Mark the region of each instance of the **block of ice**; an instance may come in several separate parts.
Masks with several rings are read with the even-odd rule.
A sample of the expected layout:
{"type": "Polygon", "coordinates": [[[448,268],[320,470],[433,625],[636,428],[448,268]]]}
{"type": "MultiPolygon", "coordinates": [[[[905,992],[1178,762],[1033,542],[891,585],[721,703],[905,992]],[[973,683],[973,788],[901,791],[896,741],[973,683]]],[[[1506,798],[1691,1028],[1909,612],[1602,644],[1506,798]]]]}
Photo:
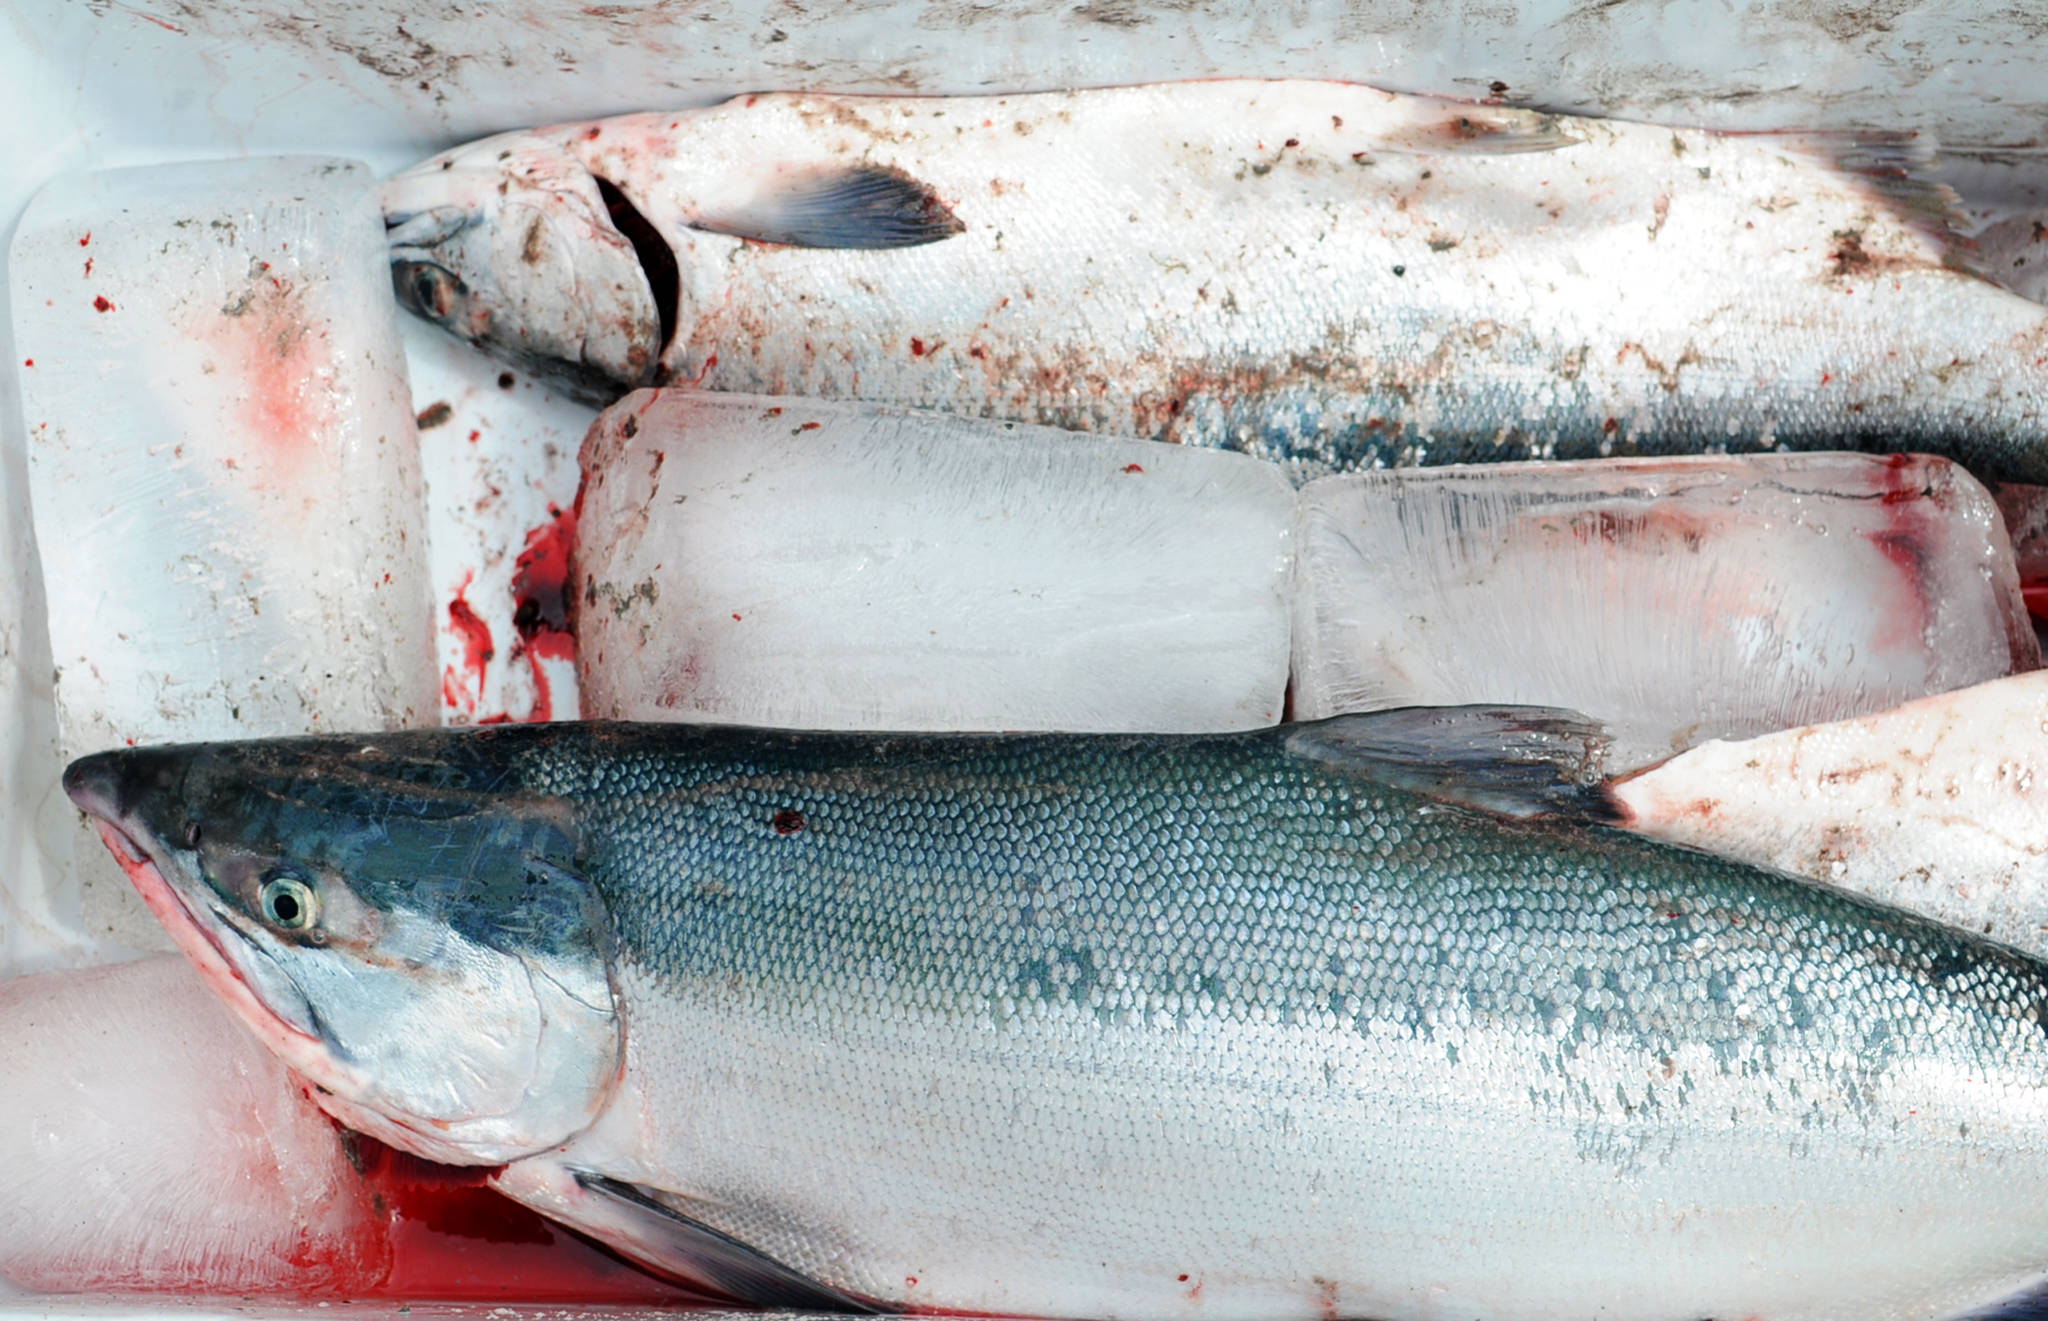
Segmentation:
{"type": "Polygon", "coordinates": [[[1283,712],[1292,495],[1277,469],[1242,456],[852,404],[665,391],[635,393],[600,417],[585,444],[576,585],[578,667],[585,712],[594,718],[696,720],[826,728],[1222,731],[1274,723],[1283,712]]]}
{"type": "Polygon", "coordinates": [[[1634,830],[1828,882],[2012,944],[2048,959],[2048,880],[2040,862],[2048,850],[2048,671],[2038,671],[1918,700],[1878,714],[1736,741],[1704,744],[1614,786],[1634,830]]]}
{"type": "Polygon", "coordinates": [[[415,435],[376,193],[366,167],[340,159],[289,156],[121,170],[61,177],[35,198],[10,250],[11,291],[30,450],[31,499],[48,598],[61,737],[68,754],[124,741],[223,737],[430,722],[436,710],[415,435]]]}
{"type": "Polygon", "coordinates": [[[1604,720],[1617,735],[1610,766],[1636,767],[1712,737],[1737,737],[1877,711],[1904,701],[2036,667],[2040,662],[1995,504],[1982,486],[1946,460],[1828,454],[1544,464],[1359,474],[1316,481],[1301,491],[1294,658],[1295,712],[1300,719],[1413,704],[1526,703],[1571,707],[1604,720]]]}
{"type": "Polygon", "coordinates": [[[485,1186],[488,1170],[435,1166],[337,1128],[283,1065],[231,1015],[182,957],[155,957],[109,967],[0,980],[0,1296],[12,1286],[40,1291],[420,1298],[677,1306],[703,1302],[702,1296],[648,1275],[485,1186]]]}
{"type": "Polygon", "coordinates": [[[338,1130],[299,1090],[285,1068],[228,1013],[182,958],[160,957],[79,972],[38,974],[0,982],[0,1254],[0,1279],[31,1290],[202,1289],[224,1293],[268,1291],[357,1292],[383,1279],[391,1252],[368,1187],[352,1170],[338,1130]]]}
{"type": "MultiPolygon", "coordinates": [[[[364,166],[344,160],[287,156],[68,175],[45,187],[22,218],[9,254],[9,278],[33,512],[53,656],[58,743],[63,757],[126,741],[204,739],[432,722],[437,709],[417,447],[375,184],[364,166]]],[[[80,908],[92,938],[160,948],[161,936],[99,849],[85,849],[80,908]]]]}

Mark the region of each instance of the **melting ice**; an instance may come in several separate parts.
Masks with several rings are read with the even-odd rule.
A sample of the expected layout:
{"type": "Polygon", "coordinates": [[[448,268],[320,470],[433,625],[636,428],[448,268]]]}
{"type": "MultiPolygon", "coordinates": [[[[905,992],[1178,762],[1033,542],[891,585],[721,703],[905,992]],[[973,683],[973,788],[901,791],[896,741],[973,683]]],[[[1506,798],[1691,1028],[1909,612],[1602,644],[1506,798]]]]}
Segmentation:
{"type": "Polygon", "coordinates": [[[667,391],[635,393],[602,416],[585,445],[577,588],[578,663],[586,714],[596,718],[703,720],[817,728],[1222,731],[1278,721],[1286,684],[1292,494],[1277,469],[1244,456],[853,404],[667,391]]]}
{"type": "Polygon", "coordinates": [[[1739,737],[1861,714],[2039,665],[1998,511],[1982,486],[1944,459],[1826,454],[1514,465],[1348,475],[1314,482],[1301,492],[1294,656],[1295,710],[1298,719],[1415,704],[1522,703],[1571,707],[1605,721],[1616,735],[1610,766],[1638,767],[1710,738],[1739,737]]]}

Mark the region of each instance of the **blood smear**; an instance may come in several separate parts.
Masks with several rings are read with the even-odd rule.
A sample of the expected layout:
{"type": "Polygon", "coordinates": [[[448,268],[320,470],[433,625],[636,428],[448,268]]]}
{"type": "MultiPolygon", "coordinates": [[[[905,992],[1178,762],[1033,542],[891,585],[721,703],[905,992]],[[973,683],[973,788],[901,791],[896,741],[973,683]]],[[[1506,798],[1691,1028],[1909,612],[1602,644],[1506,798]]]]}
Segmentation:
{"type": "Polygon", "coordinates": [[[577,511],[549,505],[550,521],[532,530],[517,561],[512,585],[515,599],[513,622],[520,639],[514,653],[525,658],[531,667],[535,688],[534,704],[526,719],[539,722],[556,718],[550,663],[572,667],[577,653],[571,617],[568,584],[577,531],[577,511]]]}
{"type": "Polygon", "coordinates": [[[350,1140],[352,1161],[372,1195],[372,1205],[386,1217],[381,1229],[388,1246],[390,1271],[381,1282],[357,1296],[381,1298],[430,1298],[453,1301],[615,1304],[680,1307],[713,1305],[719,1300],[658,1278],[482,1185],[487,1169],[438,1166],[356,1134],[350,1140]]]}

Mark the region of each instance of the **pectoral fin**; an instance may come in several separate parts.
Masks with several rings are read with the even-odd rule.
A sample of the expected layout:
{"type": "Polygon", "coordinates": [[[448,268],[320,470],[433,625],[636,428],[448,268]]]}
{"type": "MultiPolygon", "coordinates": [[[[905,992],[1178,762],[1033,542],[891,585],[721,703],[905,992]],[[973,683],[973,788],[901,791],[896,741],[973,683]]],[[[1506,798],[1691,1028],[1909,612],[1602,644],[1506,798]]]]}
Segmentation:
{"type": "Polygon", "coordinates": [[[1573,711],[1531,706],[1410,707],[1340,716],[1298,726],[1286,738],[1289,752],[1346,767],[1396,787],[1514,817],[1562,814],[1611,823],[1620,817],[1602,782],[1602,765],[1609,737],[1599,723],[1573,711]]]}
{"type": "Polygon", "coordinates": [[[762,242],[819,248],[884,249],[918,246],[945,239],[963,231],[965,227],[930,187],[896,168],[861,163],[787,171],[762,186],[747,201],[709,210],[690,219],[694,228],[762,242]]]}
{"type": "Polygon", "coordinates": [[[575,1182],[603,1207],[604,1216],[635,1222],[633,1255],[647,1254],[646,1259],[664,1271],[708,1286],[741,1301],[764,1308],[861,1313],[874,1312],[875,1308],[806,1276],[722,1232],[691,1218],[658,1192],[604,1176],[579,1172],[575,1182]]]}
{"type": "Polygon", "coordinates": [[[489,1182],[497,1191],[608,1246],[621,1255],[657,1273],[714,1290],[757,1307],[850,1313],[872,1313],[875,1306],[810,1278],[691,1215],[691,1201],[663,1191],[581,1169],[555,1154],[514,1161],[495,1172],[489,1182]]]}

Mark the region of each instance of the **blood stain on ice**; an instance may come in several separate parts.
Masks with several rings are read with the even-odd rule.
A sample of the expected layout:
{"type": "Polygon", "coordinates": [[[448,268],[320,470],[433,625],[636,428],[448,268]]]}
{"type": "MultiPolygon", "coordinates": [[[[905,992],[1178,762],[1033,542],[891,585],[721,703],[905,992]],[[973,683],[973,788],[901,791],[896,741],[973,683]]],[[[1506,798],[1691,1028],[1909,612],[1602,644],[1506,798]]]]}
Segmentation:
{"type": "Polygon", "coordinates": [[[474,712],[484,692],[488,662],[496,655],[489,627],[476,613],[466,599],[466,592],[475,578],[472,570],[463,579],[448,607],[449,628],[460,640],[464,649],[461,664],[449,666],[444,675],[443,697],[448,706],[474,712]]]}
{"type": "Polygon", "coordinates": [[[371,1207],[385,1222],[377,1228],[388,1241],[389,1269],[382,1280],[362,1293],[372,1297],[403,1298],[429,1297],[453,1301],[517,1300],[534,1303],[630,1304],[672,1306],[704,1305],[710,1299],[633,1267],[611,1253],[556,1226],[487,1186],[488,1169],[441,1166],[394,1150],[365,1136],[343,1133],[352,1164],[372,1193],[371,1207]]]}
{"type": "Polygon", "coordinates": [[[542,721],[554,719],[554,699],[545,661],[574,663],[575,638],[570,616],[569,586],[577,523],[575,508],[565,510],[550,504],[548,521],[530,531],[515,564],[512,587],[515,600],[513,624],[520,638],[513,655],[525,657],[532,669],[536,694],[529,720],[542,721]]]}
{"type": "Polygon", "coordinates": [[[253,281],[230,296],[216,311],[203,315],[194,329],[223,353],[242,387],[242,422],[269,474],[293,480],[301,477],[335,423],[337,373],[326,329],[307,306],[303,290],[292,282],[273,277],[253,281]]]}

